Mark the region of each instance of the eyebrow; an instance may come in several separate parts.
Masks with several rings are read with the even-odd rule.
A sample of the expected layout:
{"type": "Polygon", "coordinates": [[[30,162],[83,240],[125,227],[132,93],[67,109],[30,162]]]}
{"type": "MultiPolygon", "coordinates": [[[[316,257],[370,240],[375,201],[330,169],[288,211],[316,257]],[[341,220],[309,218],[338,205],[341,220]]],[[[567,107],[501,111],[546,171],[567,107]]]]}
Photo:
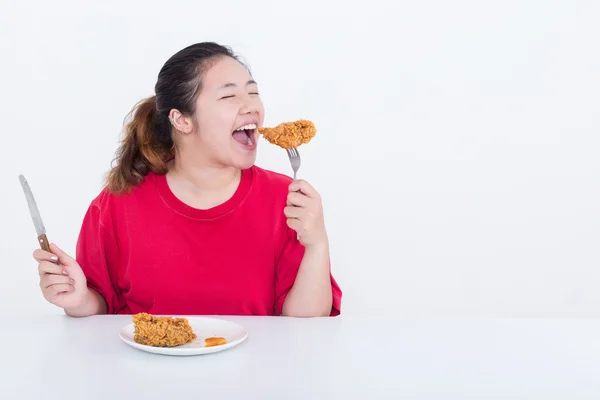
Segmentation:
{"type": "MultiPolygon", "coordinates": [[[[236,87],[238,86],[234,83],[227,83],[223,85],[218,88],[221,89],[232,87],[236,87]]],[[[246,86],[254,84],[257,85],[257,83],[256,81],[251,79],[246,84],[246,86]]]]}

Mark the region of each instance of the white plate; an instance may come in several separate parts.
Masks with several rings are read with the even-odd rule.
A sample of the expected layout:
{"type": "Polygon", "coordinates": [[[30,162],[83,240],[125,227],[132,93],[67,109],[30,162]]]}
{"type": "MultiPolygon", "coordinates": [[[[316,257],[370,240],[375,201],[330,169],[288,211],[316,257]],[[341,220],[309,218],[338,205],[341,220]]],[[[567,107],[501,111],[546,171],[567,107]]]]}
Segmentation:
{"type": "Polygon", "coordinates": [[[123,327],[120,332],[119,337],[127,344],[135,348],[152,353],[167,355],[184,356],[205,354],[219,352],[233,347],[241,343],[247,338],[248,334],[244,328],[238,324],[233,322],[215,318],[199,317],[186,317],[193,331],[197,336],[196,340],[190,343],[184,345],[173,347],[156,347],[140,344],[134,341],[134,324],[132,323],[123,327]],[[204,339],[211,337],[222,337],[226,339],[227,343],[219,346],[205,347],[204,339]]]}

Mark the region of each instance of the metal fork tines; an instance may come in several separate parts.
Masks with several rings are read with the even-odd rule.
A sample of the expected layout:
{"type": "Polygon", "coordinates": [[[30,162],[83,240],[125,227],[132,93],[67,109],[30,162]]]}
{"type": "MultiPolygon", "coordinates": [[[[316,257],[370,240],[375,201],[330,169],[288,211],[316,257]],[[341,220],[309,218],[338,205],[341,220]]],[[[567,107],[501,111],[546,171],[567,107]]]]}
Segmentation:
{"type": "Polygon", "coordinates": [[[297,149],[295,148],[289,148],[291,149],[286,149],[294,174],[294,180],[296,180],[297,174],[298,171],[301,165],[301,160],[300,155],[297,149]]]}

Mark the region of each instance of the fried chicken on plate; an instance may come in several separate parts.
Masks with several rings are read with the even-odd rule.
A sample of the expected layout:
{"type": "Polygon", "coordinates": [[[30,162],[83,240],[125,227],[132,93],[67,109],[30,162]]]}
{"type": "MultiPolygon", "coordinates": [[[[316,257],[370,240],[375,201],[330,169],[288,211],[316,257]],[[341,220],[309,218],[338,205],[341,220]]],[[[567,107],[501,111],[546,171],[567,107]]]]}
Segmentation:
{"type": "Polygon", "coordinates": [[[261,127],[258,130],[263,136],[269,142],[285,149],[295,148],[307,143],[316,135],[316,129],[314,123],[308,120],[301,119],[294,122],[284,122],[272,128],[261,127]]]}
{"type": "Polygon", "coordinates": [[[188,322],[187,318],[158,317],[145,313],[139,313],[132,316],[134,327],[134,341],[140,344],[157,347],[173,347],[189,343],[197,338],[188,322]]]}

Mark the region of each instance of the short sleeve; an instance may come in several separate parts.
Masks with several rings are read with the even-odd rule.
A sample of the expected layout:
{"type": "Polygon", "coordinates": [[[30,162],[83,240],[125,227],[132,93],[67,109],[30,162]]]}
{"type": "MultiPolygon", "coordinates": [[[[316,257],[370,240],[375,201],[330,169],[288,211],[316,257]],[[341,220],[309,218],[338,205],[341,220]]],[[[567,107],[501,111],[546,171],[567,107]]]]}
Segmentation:
{"type": "Polygon", "coordinates": [[[107,301],[107,314],[117,314],[125,308],[125,303],[118,288],[116,268],[118,253],[118,248],[112,232],[103,225],[100,205],[93,203],[88,209],[85,215],[77,242],[76,253],[76,259],[85,274],[88,287],[98,292],[107,301]]]}
{"type": "MultiPolygon", "coordinates": [[[[303,245],[298,241],[296,232],[288,227],[286,233],[286,240],[281,254],[277,261],[276,268],[275,308],[274,313],[277,316],[282,314],[283,305],[288,294],[294,284],[305,250],[303,245]]],[[[330,271],[331,286],[332,288],[332,309],[329,316],[338,316],[341,312],[341,303],[342,293],[340,288],[330,271]]]]}

